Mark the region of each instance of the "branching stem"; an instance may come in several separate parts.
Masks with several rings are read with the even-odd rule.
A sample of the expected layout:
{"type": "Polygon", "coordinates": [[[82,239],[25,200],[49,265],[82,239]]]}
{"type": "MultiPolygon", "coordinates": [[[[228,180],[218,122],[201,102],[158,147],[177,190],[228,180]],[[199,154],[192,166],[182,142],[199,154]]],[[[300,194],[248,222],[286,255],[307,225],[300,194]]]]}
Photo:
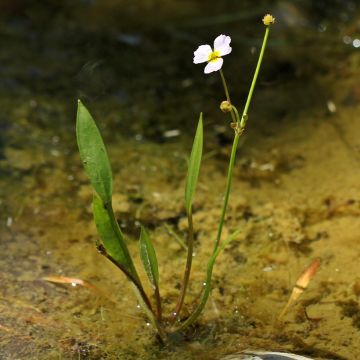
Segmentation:
{"type": "MultiPolygon", "coordinates": [[[[270,26],[267,26],[266,29],[262,46],[259,57],[250,88],[246,102],[241,119],[239,119],[238,111],[230,113],[237,117],[236,122],[239,123],[240,121],[240,128],[235,133],[228,168],[226,187],[224,196],[224,200],[219,223],[218,228],[216,240],[214,248],[214,253],[218,247],[220,242],[227,209],[232,180],[232,175],[236,154],[239,139],[246,124],[248,111],[251,101],[256,83],[263,58],[266,45],[269,33],[270,26]]],[[[222,71],[221,74],[226,96],[229,102],[230,98],[227,85],[224,77],[222,71]]]]}
{"type": "Polygon", "coordinates": [[[208,263],[207,274],[207,278],[205,284],[205,289],[198,305],[186,321],[181,324],[178,330],[183,330],[187,327],[195,322],[202,312],[207,302],[211,289],[212,272],[217,256],[226,245],[228,241],[225,241],[220,247],[220,242],[228,204],[231,187],[233,170],[236,156],[236,152],[240,136],[241,136],[245,127],[248,116],[248,112],[251,101],[261,65],[269,33],[270,26],[266,26],[266,29],[262,46],[257,64],[244,109],[241,119],[239,117],[237,109],[231,104],[228,89],[225,78],[221,70],[220,73],[227,100],[232,106],[231,115],[234,123],[236,123],[232,148],[228,168],[225,193],[216,239],[212,255],[208,263]]]}

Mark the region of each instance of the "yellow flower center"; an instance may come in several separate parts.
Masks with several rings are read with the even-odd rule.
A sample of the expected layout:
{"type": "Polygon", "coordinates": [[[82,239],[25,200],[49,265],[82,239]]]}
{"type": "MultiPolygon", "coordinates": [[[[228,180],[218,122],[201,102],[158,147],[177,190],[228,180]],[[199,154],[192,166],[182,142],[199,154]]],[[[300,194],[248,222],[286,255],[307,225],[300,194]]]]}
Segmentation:
{"type": "Polygon", "coordinates": [[[218,60],[221,56],[220,57],[220,52],[218,51],[213,51],[208,57],[208,62],[214,62],[218,60]]]}

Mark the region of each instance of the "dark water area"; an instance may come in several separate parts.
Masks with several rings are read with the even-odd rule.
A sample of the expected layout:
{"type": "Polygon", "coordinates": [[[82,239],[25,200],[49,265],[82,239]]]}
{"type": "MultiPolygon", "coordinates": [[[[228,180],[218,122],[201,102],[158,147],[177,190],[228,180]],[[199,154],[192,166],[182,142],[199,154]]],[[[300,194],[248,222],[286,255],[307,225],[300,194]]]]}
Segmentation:
{"type": "Polygon", "coordinates": [[[356,1],[242,1],[88,0],[48,1],[1,0],[0,13],[0,359],[216,359],[248,349],[292,352],[316,359],[360,359],[360,187],[360,4],[356,1]],[[224,58],[224,70],[234,104],[242,111],[265,32],[261,19],[267,12],[276,16],[249,114],[247,129],[240,142],[225,230],[226,234],[242,227],[243,233],[222,254],[215,269],[212,296],[199,322],[171,346],[161,347],[142,315],[125,277],[95,250],[97,235],[90,208],[92,193],[78,154],[75,133],[76,104],[79,97],[93,113],[107,145],[114,176],[114,208],[118,222],[128,238],[129,248],[140,268],[137,241],[140,222],[149,229],[158,253],[165,312],[171,312],[179,290],[186,255],[167,228],[186,237],[187,227],[183,195],[188,156],[200,111],[204,112],[205,152],[194,208],[196,243],[191,285],[185,307],[190,310],[199,293],[217,228],[233,134],[227,115],[218,110],[224,96],[219,73],[203,74],[203,64],[193,65],[193,53],[200,44],[211,44],[220,33],[231,36],[232,53],[224,58]],[[316,258],[321,258],[321,268],[299,300],[294,304],[280,323],[277,319],[299,275],[316,258]],[[54,283],[47,280],[61,276],[85,280],[94,287],[54,283]]]}

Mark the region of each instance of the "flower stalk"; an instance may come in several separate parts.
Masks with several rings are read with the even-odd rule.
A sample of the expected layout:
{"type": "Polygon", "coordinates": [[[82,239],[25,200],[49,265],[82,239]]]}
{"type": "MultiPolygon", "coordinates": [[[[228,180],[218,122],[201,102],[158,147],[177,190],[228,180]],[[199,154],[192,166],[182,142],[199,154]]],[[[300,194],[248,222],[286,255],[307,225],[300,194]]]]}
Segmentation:
{"type": "Polygon", "coordinates": [[[241,119],[240,125],[242,129],[246,126],[246,122],[248,118],[248,112],[252,98],[256,83],[259,73],[263,59],[265,50],[267,44],[270,28],[270,26],[266,26],[265,34],[264,37],[262,45],[257,64],[248,95],[246,102],[241,119]]]}
{"type": "Polygon", "coordinates": [[[179,317],[184,301],[189,281],[191,270],[193,255],[194,232],[193,223],[192,212],[192,208],[187,217],[188,221],[189,235],[187,246],[187,257],[185,270],[183,280],[181,287],[180,294],[176,307],[173,313],[174,321],[179,317]]]}
{"type": "Polygon", "coordinates": [[[234,110],[232,105],[228,88],[222,69],[219,70],[222,82],[224,89],[227,102],[229,103],[231,107],[230,112],[232,119],[233,123],[236,123],[237,121],[234,110]]]}
{"type": "MultiPolygon", "coordinates": [[[[247,98],[242,115],[241,119],[239,118],[239,114],[235,106],[232,106],[233,110],[231,113],[233,117],[236,117],[236,120],[232,120],[239,125],[234,130],[234,137],[231,152],[228,168],[226,184],[223,204],[214,248],[214,253],[218,247],[220,242],[228,204],[232,181],[233,170],[236,156],[236,152],[238,145],[239,139],[245,128],[248,117],[248,112],[261,66],[264,55],[265,50],[267,43],[269,34],[270,26],[267,26],[266,28],[264,37],[256,68],[253,77],[249,92],[247,98]]],[[[228,89],[225,78],[221,69],[220,72],[225,92],[226,97],[230,103],[230,97],[228,89]]]]}

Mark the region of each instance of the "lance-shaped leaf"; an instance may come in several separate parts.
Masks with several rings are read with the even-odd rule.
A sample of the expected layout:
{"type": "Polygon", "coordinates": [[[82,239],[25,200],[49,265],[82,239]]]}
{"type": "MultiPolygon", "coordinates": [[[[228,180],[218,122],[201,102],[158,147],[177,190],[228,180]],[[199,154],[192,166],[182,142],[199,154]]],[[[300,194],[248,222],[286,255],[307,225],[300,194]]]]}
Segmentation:
{"type": "Polygon", "coordinates": [[[200,116],[195,137],[194,140],[192,149],[190,157],[188,170],[185,187],[185,200],[186,210],[188,214],[191,212],[192,203],[197,183],[200,167],[202,155],[203,143],[203,130],[202,113],[200,113],[200,116]]]}
{"type": "Polygon", "coordinates": [[[94,120],[89,112],[79,99],[78,101],[77,117],[76,126],[77,141],[81,158],[87,174],[90,179],[91,183],[95,190],[102,200],[105,205],[111,202],[112,190],[112,173],[111,168],[103,140],[94,120]]]}
{"type": "Polygon", "coordinates": [[[93,213],[95,222],[97,229],[106,251],[121,267],[124,272],[135,282],[140,283],[139,278],[131,258],[122,233],[114,216],[112,209],[107,209],[99,196],[95,195],[93,199],[93,213]]]}
{"type": "Polygon", "coordinates": [[[141,227],[140,237],[139,241],[140,251],[140,256],[144,267],[150,281],[155,288],[158,288],[159,278],[158,263],[155,251],[148,234],[144,227],[141,227]]]}

